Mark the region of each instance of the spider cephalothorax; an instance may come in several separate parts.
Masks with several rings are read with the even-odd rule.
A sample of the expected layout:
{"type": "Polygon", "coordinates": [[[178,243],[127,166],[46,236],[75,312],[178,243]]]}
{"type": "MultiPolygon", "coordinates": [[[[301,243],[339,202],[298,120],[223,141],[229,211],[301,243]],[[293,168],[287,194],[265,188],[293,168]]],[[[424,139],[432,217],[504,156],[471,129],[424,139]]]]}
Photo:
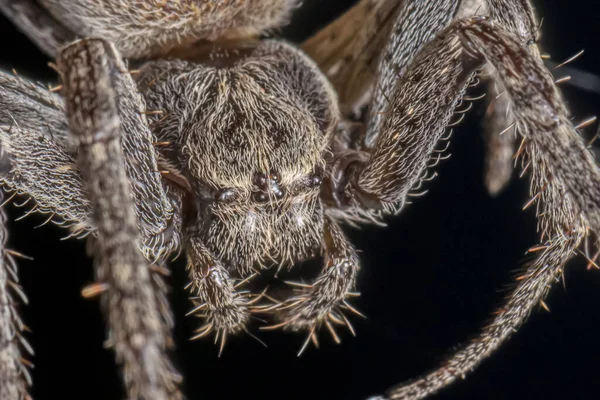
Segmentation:
{"type": "MultiPolygon", "coordinates": [[[[335,326],[352,327],[346,314],[359,313],[349,303],[359,268],[358,256],[338,224],[375,222],[402,209],[409,194],[429,178],[427,170],[438,164],[444,150],[439,147],[466,97],[466,90],[476,74],[487,68],[485,81],[501,99],[493,103],[487,114],[490,130],[511,131],[501,140],[489,135],[490,167],[486,179],[491,193],[500,190],[510,175],[515,136],[523,138],[516,155],[531,174],[533,200],[537,202],[544,245],[517,287],[478,339],[453,355],[443,367],[412,383],[388,390],[387,399],[422,399],[470,371],[512,333],[540,301],[589,232],[600,230],[600,173],[573,126],[552,78],[542,63],[535,42],[538,29],[531,6],[524,0],[388,0],[363,0],[353,10],[303,45],[307,54],[280,40],[258,40],[257,34],[283,24],[296,4],[295,0],[193,0],[181,1],[63,0],[0,0],[0,9],[21,26],[53,58],[63,84],[48,92],[15,75],[0,74],[1,180],[7,189],[26,193],[35,199],[38,209],[62,220],[78,235],[92,234],[97,283],[84,290],[86,296],[101,294],[109,328],[109,341],[122,365],[130,399],[179,399],[178,377],[169,362],[171,317],[161,276],[168,257],[182,251],[187,255],[194,314],[205,320],[194,338],[214,334],[222,349],[228,335],[244,331],[252,313],[260,313],[277,321],[267,329],[281,328],[308,333],[303,349],[323,327],[339,343],[335,326]],[[320,255],[324,268],[312,283],[293,282],[296,295],[276,300],[265,292],[254,294],[240,288],[267,267],[285,268],[320,255]],[[362,12],[365,23],[356,27],[346,25],[362,12]],[[376,74],[369,67],[377,61],[376,74]]],[[[0,399],[16,399],[26,394],[18,337],[9,333],[23,329],[7,292],[14,269],[10,252],[3,249],[0,270],[0,333],[12,338],[0,350],[0,399]]]]}
{"type": "MultiPolygon", "coordinates": [[[[209,59],[200,65],[188,60],[158,61],[145,64],[135,78],[149,109],[161,110],[149,120],[154,133],[161,144],[160,154],[168,163],[174,181],[183,180],[187,189],[184,201],[187,214],[184,230],[190,247],[190,269],[211,268],[212,261],[199,261],[195,252],[212,254],[229,276],[244,280],[257,270],[275,264],[284,268],[319,253],[322,246],[325,220],[319,194],[329,143],[339,118],[335,95],[314,64],[297,50],[286,44],[272,41],[247,44],[239,51],[217,46],[210,50],[209,59]]],[[[207,327],[218,326],[224,333],[240,331],[247,319],[248,311],[234,294],[239,308],[237,317],[221,321],[213,315],[207,327]]],[[[198,289],[209,284],[207,269],[204,276],[197,275],[194,284],[198,289]]],[[[205,307],[212,307],[211,302],[223,301],[217,295],[212,301],[204,297],[205,288],[198,291],[205,307]]],[[[215,285],[211,292],[219,293],[215,285]]]]}
{"type": "Polygon", "coordinates": [[[188,228],[195,232],[211,251],[231,269],[245,276],[256,266],[274,262],[290,264],[307,257],[321,246],[323,214],[319,198],[320,181],[324,168],[328,144],[339,116],[333,91],[314,66],[304,55],[286,44],[274,42],[262,42],[246,54],[219,55],[236,59],[229,67],[202,65],[188,61],[160,61],[149,63],[142,68],[137,79],[148,108],[160,110],[160,114],[153,116],[153,130],[161,142],[168,143],[160,151],[189,183],[190,199],[196,216],[188,228]]]}

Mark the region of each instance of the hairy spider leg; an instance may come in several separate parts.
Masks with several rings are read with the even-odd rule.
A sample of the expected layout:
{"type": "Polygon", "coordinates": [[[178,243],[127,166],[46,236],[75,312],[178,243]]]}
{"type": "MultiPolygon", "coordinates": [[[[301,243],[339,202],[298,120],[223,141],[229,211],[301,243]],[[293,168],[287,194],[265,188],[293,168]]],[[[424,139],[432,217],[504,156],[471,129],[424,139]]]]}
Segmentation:
{"type": "MultiPolygon", "coordinates": [[[[438,139],[420,130],[422,117],[415,120],[413,116],[419,109],[402,96],[409,88],[416,75],[421,81],[420,87],[425,89],[423,70],[432,54],[443,54],[436,67],[442,66],[445,73],[449,71],[447,63],[453,64],[460,60],[459,68],[470,75],[484,60],[494,67],[510,99],[518,133],[523,139],[523,146],[519,153],[525,166],[530,166],[532,202],[537,202],[539,223],[543,242],[539,255],[523,275],[519,277],[517,286],[478,338],[454,354],[437,370],[413,382],[390,389],[383,398],[394,399],[419,399],[430,395],[468,373],[495,350],[520,326],[536,305],[540,304],[552,283],[558,279],[568,261],[591,229],[594,233],[600,228],[599,211],[600,175],[594,161],[569,119],[563,102],[551,76],[536,53],[523,45],[521,38],[482,17],[456,21],[424,47],[398,82],[385,115],[383,126],[372,158],[363,169],[357,168],[349,180],[358,194],[355,198],[381,202],[402,201],[408,180],[397,181],[397,186],[386,186],[383,180],[378,182],[373,173],[373,163],[385,158],[387,153],[377,151],[382,146],[397,142],[400,156],[414,154],[406,143],[396,139],[404,137],[414,146],[426,135],[434,144],[438,139]],[[439,47],[445,40],[444,50],[455,49],[454,60],[449,60],[439,47]]],[[[445,97],[431,92],[420,97],[440,99],[442,109],[447,110],[461,93],[458,89],[453,96],[445,97]]],[[[402,177],[419,176],[412,169],[402,177]]],[[[429,123],[429,132],[437,125],[429,123]]],[[[434,70],[428,71],[439,79],[434,70]]]]}
{"type": "MultiPolygon", "coordinates": [[[[26,340],[22,335],[26,328],[19,316],[16,308],[18,304],[17,296],[23,303],[27,303],[27,299],[19,284],[16,265],[13,255],[19,255],[11,251],[6,246],[8,235],[6,224],[7,218],[4,208],[0,206],[0,399],[20,399],[28,397],[27,390],[32,381],[28,368],[33,365],[25,358],[26,353],[33,356],[33,350],[26,340]]],[[[0,190],[0,201],[4,202],[4,195],[0,190]]],[[[0,156],[3,156],[1,148],[0,156]]]]}
{"type": "Polygon", "coordinates": [[[147,260],[142,253],[133,193],[126,173],[123,148],[121,142],[128,123],[118,114],[116,98],[120,88],[128,78],[115,47],[102,40],[90,39],[75,42],[64,49],[59,56],[57,64],[63,80],[69,129],[79,150],[77,162],[82,172],[84,186],[91,205],[91,218],[96,228],[94,252],[97,280],[107,285],[102,297],[102,305],[107,318],[109,335],[108,342],[115,351],[117,360],[123,367],[126,388],[130,399],[174,399],[182,397],[176,384],[180,378],[168,360],[167,351],[170,343],[171,315],[165,298],[164,285],[156,283],[147,260]]]}

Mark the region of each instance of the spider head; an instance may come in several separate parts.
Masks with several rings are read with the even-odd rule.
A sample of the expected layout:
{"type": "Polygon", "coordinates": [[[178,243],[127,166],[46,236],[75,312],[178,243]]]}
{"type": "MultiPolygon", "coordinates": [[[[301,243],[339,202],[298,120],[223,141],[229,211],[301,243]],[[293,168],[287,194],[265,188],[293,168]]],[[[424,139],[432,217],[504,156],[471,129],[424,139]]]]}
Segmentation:
{"type": "MultiPolygon", "coordinates": [[[[208,176],[193,181],[197,183],[195,190],[199,205],[205,209],[198,221],[202,225],[201,233],[203,242],[222,260],[247,272],[257,264],[264,265],[271,262],[285,263],[289,264],[312,255],[319,249],[322,241],[323,215],[320,193],[324,167],[322,138],[310,143],[311,136],[307,133],[303,145],[295,145],[291,132],[281,136],[292,143],[280,143],[276,147],[265,131],[254,135],[248,142],[257,141],[263,136],[262,146],[271,145],[272,152],[262,152],[254,150],[249,142],[241,146],[235,158],[230,159],[226,167],[208,176]],[[206,184],[199,183],[210,181],[209,190],[206,184]],[[304,153],[297,151],[303,149],[304,153]]],[[[299,126],[295,133],[302,132],[299,126]]],[[[316,131],[311,135],[322,135],[316,131]]]]}
{"type": "Polygon", "coordinates": [[[336,95],[318,68],[299,51],[282,42],[262,42],[257,47],[242,53],[225,63],[201,65],[184,61],[159,62],[148,64],[138,78],[149,106],[162,110],[164,115],[154,126],[156,134],[160,139],[178,143],[171,154],[166,154],[181,171],[189,183],[198,211],[193,230],[218,258],[247,271],[255,264],[263,265],[268,262],[292,262],[305,258],[321,248],[323,225],[323,210],[319,194],[331,138],[339,118],[336,95]]]}
{"type": "Polygon", "coordinates": [[[264,89],[256,78],[232,70],[220,73],[220,78],[230,83],[227,99],[210,104],[206,108],[213,111],[212,115],[206,111],[199,115],[188,131],[188,138],[182,152],[187,165],[186,172],[199,201],[209,204],[206,212],[199,220],[202,224],[203,240],[220,259],[247,270],[257,263],[263,265],[270,262],[289,263],[305,258],[320,248],[322,238],[323,212],[319,195],[330,137],[329,120],[326,126],[318,120],[302,98],[288,89],[287,97],[275,96],[275,88],[264,89]]]}

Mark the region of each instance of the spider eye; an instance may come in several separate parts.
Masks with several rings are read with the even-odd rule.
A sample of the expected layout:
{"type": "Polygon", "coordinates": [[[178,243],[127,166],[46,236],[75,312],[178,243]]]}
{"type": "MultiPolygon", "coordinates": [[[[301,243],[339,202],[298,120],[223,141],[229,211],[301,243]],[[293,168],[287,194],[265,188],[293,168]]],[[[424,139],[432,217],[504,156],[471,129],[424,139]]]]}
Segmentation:
{"type": "Polygon", "coordinates": [[[322,184],[322,179],[320,176],[316,175],[311,175],[313,176],[309,177],[309,181],[308,183],[310,187],[316,187],[322,184]]]}
{"type": "Polygon", "coordinates": [[[317,187],[321,185],[322,181],[323,169],[319,167],[316,167],[312,174],[308,176],[307,182],[307,186],[311,188],[317,187]]]}
{"type": "Polygon", "coordinates": [[[223,203],[230,203],[235,200],[236,196],[235,190],[231,189],[222,189],[217,192],[215,196],[216,201],[223,203]]]}
{"type": "Polygon", "coordinates": [[[280,199],[284,197],[284,191],[276,183],[272,185],[271,190],[277,199],[280,199]]]}
{"type": "Polygon", "coordinates": [[[280,176],[279,178],[279,174],[275,171],[271,171],[269,175],[269,179],[272,181],[277,182],[279,182],[280,176]]]}
{"type": "Polygon", "coordinates": [[[267,176],[262,173],[258,172],[254,174],[253,180],[253,184],[259,188],[264,190],[267,186],[267,176]]]}
{"type": "Polygon", "coordinates": [[[252,195],[252,200],[258,203],[263,203],[267,202],[268,198],[267,194],[263,192],[254,192],[252,195]]]}

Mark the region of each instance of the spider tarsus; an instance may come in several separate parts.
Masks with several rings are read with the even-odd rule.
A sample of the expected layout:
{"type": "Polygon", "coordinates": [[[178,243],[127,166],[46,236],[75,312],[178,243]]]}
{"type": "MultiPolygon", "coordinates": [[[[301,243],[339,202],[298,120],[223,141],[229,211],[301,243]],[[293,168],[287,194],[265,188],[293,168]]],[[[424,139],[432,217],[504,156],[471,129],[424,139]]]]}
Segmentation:
{"type": "Polygon", "coordinates": [[[225,346],[226,337],[230,334],[236,334],[244,330],[246,324],[250,316],[248,310],[243,306],[239,306],[229,309],[212,309],[206,304],[202,304],[194,309],[186,315],[193,315],[206,320],[206,323],[195,332],[198,333],[189,340],[197,340],[213,332],[215,333],[215,341],[221,340],[221,346],[225,346]],[[198,311],[204,311],[204,314],[198,314],[198,311]]]}
{"type": "MultiPolygon", "coordinates": [[[[215,333],[215,344],[219,343],[219,357],[220,357],[226,344],[228,335],[231,334],[236,334],[242,331],[247,331],[245,327],[250,316],[250,312],[247,307],[250,304],[256,300],[253,300],[249,302],[244,299],[241,292],[236,292],[234,301],[230,304],[226,306],[222,304],[218,306],[214,304],[209,300],[199,304],[185,315],[188,316],[193,315],[206,320],[205,324],[195,331],[195,335],[189,340],[198,340],[212,333],[215,333]]],[[[262,295],[258,294],[256,298],[260,299],[262,295]]]]}

